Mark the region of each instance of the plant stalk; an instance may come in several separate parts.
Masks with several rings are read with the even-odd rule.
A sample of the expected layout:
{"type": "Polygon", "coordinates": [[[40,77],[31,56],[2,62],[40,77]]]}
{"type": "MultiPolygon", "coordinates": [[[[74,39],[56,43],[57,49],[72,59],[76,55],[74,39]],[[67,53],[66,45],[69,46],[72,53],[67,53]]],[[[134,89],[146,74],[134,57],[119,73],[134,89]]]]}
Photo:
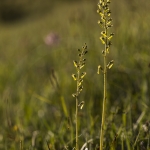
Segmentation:
{"type": "MultiPolygon", "coordinates": [[[[105,48],[104,53],[105,51],[104,58],[104,76],[103,78],[104,82],[103,80],[104,84],[103,82],[104,86],[103,97],[102,112],[102,114],[101,127],[100,132],[100,150],[103,150],[103,146],[104,136],[104,131],[105,121],[106,113],[105,115],[106,110],[106,106],[107,96],[107,55],[106,51],[107,47],[107,40],[106,38],[105,48]]],[[[106,23],[105,21],[105,31],[107,37],[107,32],[106,23]]]]}
{"type": "Polygon", "coordinates": [[[85,54],[89,51],[87,51],[87,47],[86,42],[82,48],[82,50],[78,49],[79,55],[78,53],[79,59],[79,61],[75,61],[75,60],[73,61],[74,65],[76,68],[77,72],[76,74],[72,74],[73,79],[76,81],[77,81],[76,93],[73,93],[72,96],[75,97],[76,102],[75,121],[75,125],[76,123],[75,127],[76,131],[75,132],[76,136],[75,134],[76,139],[75,142],[76,142],[75,147],[76,150],[79,150],[78,137],[78,109],[79,105],[82,110],[84,103],[84,102],[83,100],[80,104],[79,101],[79,95],[83,88],[82,84],[84,76],[86,75],[86,72],[82,72],[80,75],[80,70],[84,67],[86,59],[84,58],[85,54]]]}
{"type": "Polygon", "coordinates": [[[80,75],[80,71],[78,69],[77,74],[77,90],[76,103],[76,150],[78,150],[78,103],[79,89],[79,85],[78,87],[80,75]]]}

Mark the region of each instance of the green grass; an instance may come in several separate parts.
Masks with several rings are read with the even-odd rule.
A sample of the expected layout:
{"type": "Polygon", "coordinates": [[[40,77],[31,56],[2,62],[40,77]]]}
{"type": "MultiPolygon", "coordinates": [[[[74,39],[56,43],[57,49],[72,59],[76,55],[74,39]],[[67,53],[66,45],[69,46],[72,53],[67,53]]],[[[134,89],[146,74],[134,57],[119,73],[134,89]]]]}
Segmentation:
{"type": "MultiPolygon", "coordinates": [[[[101,112],[102,104],[99,100],[103,98],[103,87],[102,76],[97,75],[97,66],[104,61],[100,58],[102,47],[99,40],[100,30],[97,23],[99,17],[96,12],[97,8],[97,1],[86,1],[74,3],[60,2],[55,4],[51,10],[43,15],[36,16],[32,15],[25,19],[19,22],[11,24],[6,24],[0,23],[0,95],[1,99],[0,104],[0,116],[1,122],[0,131],[0,149],[10,150],[19,149],[21,139],[23,142],[23,149],[48,149],[47,140],[50,148],[59,149],[63,149],[64,146],[68,146],[68,149],[72,149],[75,145],[75,101],[71,94],[76,90],[71,76],[74,71],[72,61],[76,59],[77,54],[76,50],[86,42],[88,46],[88,51],[87,60],[85,68],[87,74],[84,80],[84,89],[79,99],[85,101],[84,108],[79,113],[79,143],[80,147],[90,139],[94,139],[93,145],[87,144],[92,150],[99,142],[99,129],[101,121],[101,112]],[[48,47],[43,40],[49,32],[55,32],[59,34],[60,38],[60,43],[52,47],[48,47]],[[54,78],[52,69],[54,71],[56,78],[54,78]]],[[[113,143],[116,147],[114,148],[125,150],[131,148],[134,144],[140,128],[141,130],[135,148],[139,147],[141,142],[147,143],[146,134],[142,128],[142,125],[149,121],[150,115],[149,111],[150,101],[150,77],[149,79],[150,69],[149,65],[150,61],[149,44],[150,39],[149,35],[150,17],[149,2],[140,1],[112,1],[111,6],[113,22],[113,30],[115,33],[113,40],[112,51],[108,57],[115,60],[115,64],[108,74],[108,96],[107,127],[106,142],[109,143],[105,149],[109,148],[109,144],[113,143]],[[142,113],[143,116],[137,127],[137,130],[133,130],[133,126],[137,121],[142,113]],[[117,132],[116,142],[112,142],[115,138],[117,132]]]]}

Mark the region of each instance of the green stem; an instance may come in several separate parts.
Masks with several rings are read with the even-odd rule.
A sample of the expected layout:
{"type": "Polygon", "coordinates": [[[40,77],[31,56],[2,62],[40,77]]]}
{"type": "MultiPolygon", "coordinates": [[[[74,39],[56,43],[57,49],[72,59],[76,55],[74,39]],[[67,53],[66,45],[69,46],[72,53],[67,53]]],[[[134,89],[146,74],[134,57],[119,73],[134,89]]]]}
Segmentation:
{"type": "Polygon", "coordinates": [[[78,83],[79,85],[80,72],[81,71],[77,70],[77,90],[76,103],[76,150],[78,150],[78,100],[79,92],[79,88],[78,83]]]}
{"type": "MultiPolygon", "coordinates": [[[[107,51],[106,53],[107,45],[107,40],[106,38],[105,48],[104,53],[105,51],[104,58],[104,88],[103,95],[104,93],[103,98],[102,114],[101,129],[100,130],[100,150],[103,150],[103,145],[104,131],[105,119],[106,115],[105,117],[106,108],[107,94],[107,57],[106,59],[107,53],[106,55],[107,51]]],[[[105,31],[107,37],[107,32],[106,23],[105,21],[105,31]]]]}
{"type": "Polygon", "coordinates": [[[106,55],[104,58],[104,64],[105,68],[104,73],[104,95],[103,99],[102,114],[101,128],[100,133],[100,150],[104,149],[103,148],[103,142],[104,132],[105,118],[105,113],[106,105],[107,95],[106,97],[107,93],[107,87],[106,89],[107,85],[107,78],[106,63],[106,55]]]}
{"type": "Polygon", "coordinates": [[[78,114],[78,98],[76,98],[76,150],[78,150],[78,116],[77,118],[78,114]]]}

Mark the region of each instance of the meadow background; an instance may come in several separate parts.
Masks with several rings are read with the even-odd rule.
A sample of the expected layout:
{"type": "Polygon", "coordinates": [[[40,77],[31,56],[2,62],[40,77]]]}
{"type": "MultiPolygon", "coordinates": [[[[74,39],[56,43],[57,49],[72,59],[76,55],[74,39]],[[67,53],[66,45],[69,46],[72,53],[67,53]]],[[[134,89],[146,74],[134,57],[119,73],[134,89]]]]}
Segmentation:
{"type": "MultiPolygon", "coordinates": [[[[103,63],[103,59],[101,52],[103,48],[99,38],[101,30],[97,23],[99,16],[96,12],[97,8],[97,0],[56,0],[37,0],[35,3],[28,0],[14,0],[13,2],[9,0],[0,2],[0,119],[1,123],[0,128],[0,149],[10,150],[19,149],[21,140],[24,149],[48,149],[47,143],[51,149],[64,149],[67,145],[71,150],[74,146],[75,130],[75,99],[71,96],[76,90],[76,85],[71,76],[76,71],[73,65],[73,60],[77,60],[77,49],[81,47],[86,42],[88,50],[86,65],[84,69],[87,74],[83,81],[84,89],[80,96],[80,101],[84,100],[85,104],[83,108],[79,113],[79,124],[80,128],[79,133],[80,134],[79,143],[80,147],[89,139],[97,139],[99,136],[99,131],[101,119],[101,109],[103,94],[103,75],[97,75],[97,66],[103,63]]],[[[109,59],[115,62],[113,67],[108,73],[108,94],[109,100],[107,105],[108,125],[108,139],[112,140],[117,132],[126,132],[130,136],[134,137],[132,130],[136,124],[138,129],[141,125],[150,120],[150,37],[150,1],[143,2],[143,0],[124,0],[114,1],[112,0],[111,5],[113,24],[112,30],[115,34],[109,56],[109,59]]]]}

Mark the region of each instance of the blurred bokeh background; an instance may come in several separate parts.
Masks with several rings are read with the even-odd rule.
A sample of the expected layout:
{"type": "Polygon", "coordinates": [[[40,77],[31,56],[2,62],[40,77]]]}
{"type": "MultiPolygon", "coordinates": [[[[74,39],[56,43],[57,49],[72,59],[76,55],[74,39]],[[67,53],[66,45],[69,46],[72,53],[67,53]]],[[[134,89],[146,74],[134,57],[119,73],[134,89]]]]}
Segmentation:
{"type": "MultiPolygon", "coordinates": [[[[86,41],[88,48],[86,67],[82,70],[88,72],[83,82],[84,88],[79,101],[85,100],[85,107],[81,110],[79,119],[83,120],[80,124],[81,130],[81,143],[84,143],[88,138],[99,136],[99,130],[101,109],[101,105],[103,94],[103,75],[97,75],[97,66],[103,63],[103,58],[101,54],[103,47],[99,39],[101,29],[97,23],[99,16],[96,12],[97,10],[97,0],[40,0],[33,1],[25,0],[1,0],[0,3],[0,118],[1,122],[0,131],[0,149],[16,149],[19,145],[19,140],[24,141],[24,148],[33,147],[39,149],[47,148],[46,141],[49,141],[56,149],[64,146],[66,143],[71,144],[74,138],[75,100],[71,95],[76,91],[76,85],[71,76],[76,71],[73,65],[73,60],[77,60],[77,49],[81,47],[86,41]]],[[[143,0],[124,0],[114,1],[112,0],[111,5],[113,24],[112,32],[116,33],[111,43],[113,43],[108,59],[115,61],[114,67],[108,72],[108,98],[109,96],[108,108],[115,110],[115,109],[126,110],[131,103],[132,122],[136,121],[139,115],[143,110],[148,111],[150,104],[150,33],[150,1],[143,2],[143,0]]]]}

